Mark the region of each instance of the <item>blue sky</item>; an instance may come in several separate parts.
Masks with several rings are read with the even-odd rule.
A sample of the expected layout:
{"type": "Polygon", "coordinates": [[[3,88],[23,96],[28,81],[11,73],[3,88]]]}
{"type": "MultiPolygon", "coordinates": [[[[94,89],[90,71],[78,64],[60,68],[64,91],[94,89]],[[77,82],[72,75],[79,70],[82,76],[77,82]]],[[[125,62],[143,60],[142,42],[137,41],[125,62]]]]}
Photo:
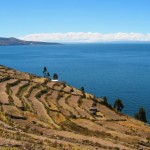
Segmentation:
{"type": "Polygon", "coordinates": [[[150,18],[149,20],[150,10],[149,8],[150,4],[150,0],[23,0],[1,0],[0,7],[0,17],[1,21],[0,25],[1,29],[0,36],[5,37],[19,37],[23,39],[30,40],[36,40],[36,39],[48,41],[56,38],[56,41],[63,40],[68,40],[70,36],[74,36],[73,40],[78,39],[78,41],[82,40],[87,39],[91,36],[96,37],[92,33],[101,34],[96,36],[105,36],[104,40],[108,40],[107,39],[106,35],[111,36],[111,41],[119,32],[119,38],[122,34],[128,39],[132,35],[131,40],[137,40],[132,37],[138,35],[138,39],[149,40],[150,38],[149,32],[150,26],[150,18]],[[40,39],[40,35],[45,38],[40,39]],[[52,33],[55,33],[52,37],[51,32],[52,33]],[[56,36],[60,36],[57,40],[56,36]],[[133,35],[134,32],[137,35],[133,35]],[[63,39],[67,37],[67,39],[63,39]],[[50,38],[47,37],[51,36],[50,38]]]}

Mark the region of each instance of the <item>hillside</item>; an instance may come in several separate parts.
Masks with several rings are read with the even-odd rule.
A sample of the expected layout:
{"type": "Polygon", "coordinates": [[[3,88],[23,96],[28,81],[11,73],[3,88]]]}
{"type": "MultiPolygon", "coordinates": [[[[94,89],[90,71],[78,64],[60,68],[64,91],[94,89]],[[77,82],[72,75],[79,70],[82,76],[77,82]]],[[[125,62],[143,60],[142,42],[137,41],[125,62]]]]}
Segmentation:
{"type": "Polygon", "coordinates": [[[30,74],[25,73],[2,66],[0,66],[0,150],[12,149],[15,150],[83,150],[101,150],[105,149],[116,150],[150,150],[150,126],[147,125],[128,116],[118,113],[104,105],[103,99],[98,99],[93,95],[86,93],[85,94],[79,90],[64,83],[60,82],[56,82],[30,74]],[[90,111],[90,110],[94,104],[99,111],[93,116],[90,111]]]}
{"type": "Polygon", "coordinates": [[[47,45],[58,44],[60,43],[54,43],[46,42],[42,42],[28,41],[20,40],[12,37],[10,38],[6,38],[0,37],[0,46],[6,46],[21,45],[47,45]]]}

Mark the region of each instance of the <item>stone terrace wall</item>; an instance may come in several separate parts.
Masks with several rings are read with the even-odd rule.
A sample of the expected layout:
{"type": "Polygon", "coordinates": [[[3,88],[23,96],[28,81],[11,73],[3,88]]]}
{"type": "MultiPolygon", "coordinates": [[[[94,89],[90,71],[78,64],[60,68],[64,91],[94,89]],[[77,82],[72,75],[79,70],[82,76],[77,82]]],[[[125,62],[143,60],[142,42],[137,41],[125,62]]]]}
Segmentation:
{"type": "Polygon", "coordinates": [[[10,78],[11,77],[8,76],[0,78],[0,82],[3,82],[10,79],[10,78]]]}

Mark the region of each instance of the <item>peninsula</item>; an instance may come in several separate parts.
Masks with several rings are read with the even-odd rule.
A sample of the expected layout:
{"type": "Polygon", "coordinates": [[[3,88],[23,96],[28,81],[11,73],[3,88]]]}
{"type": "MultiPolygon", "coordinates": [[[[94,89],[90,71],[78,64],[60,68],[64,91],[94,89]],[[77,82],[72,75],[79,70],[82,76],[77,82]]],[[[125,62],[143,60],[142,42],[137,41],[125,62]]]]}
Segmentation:
{"type": "Polygon", "coordinates": [[[18,39],[13,37],[9,38],[0,37],[0,46],[7,46],[22,45],[48,45],[61,44],[59,43],[45,42],[31,41],[26,41],[18,39]]]}

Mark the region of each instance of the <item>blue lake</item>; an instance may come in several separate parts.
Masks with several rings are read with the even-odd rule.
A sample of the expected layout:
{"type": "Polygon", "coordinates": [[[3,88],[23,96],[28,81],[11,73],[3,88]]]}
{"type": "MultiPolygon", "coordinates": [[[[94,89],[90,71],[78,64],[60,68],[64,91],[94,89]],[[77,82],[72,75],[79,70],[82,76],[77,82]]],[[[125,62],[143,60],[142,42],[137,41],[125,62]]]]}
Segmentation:
{"type": "Polygon", "coordinates": [[[98,97],[107,96],[110,103],[113,104],[116,98],[121,98],[125,106],[123,112],[131,116],[135,114],[141,106],[145,108],[148,120],[150,121],[150,55],[150,44],[69,44],[63,45],[39,46],[0,46],[0,64],[8,66],[21,71],[33,73],[42,76],[43,67],[46,66],[52,76],[56,72],[58,75],[60,80],[65,81],[70,85],[80,88],[82,86],[84,86],[86,92],[92,93],[98,97]]]}

